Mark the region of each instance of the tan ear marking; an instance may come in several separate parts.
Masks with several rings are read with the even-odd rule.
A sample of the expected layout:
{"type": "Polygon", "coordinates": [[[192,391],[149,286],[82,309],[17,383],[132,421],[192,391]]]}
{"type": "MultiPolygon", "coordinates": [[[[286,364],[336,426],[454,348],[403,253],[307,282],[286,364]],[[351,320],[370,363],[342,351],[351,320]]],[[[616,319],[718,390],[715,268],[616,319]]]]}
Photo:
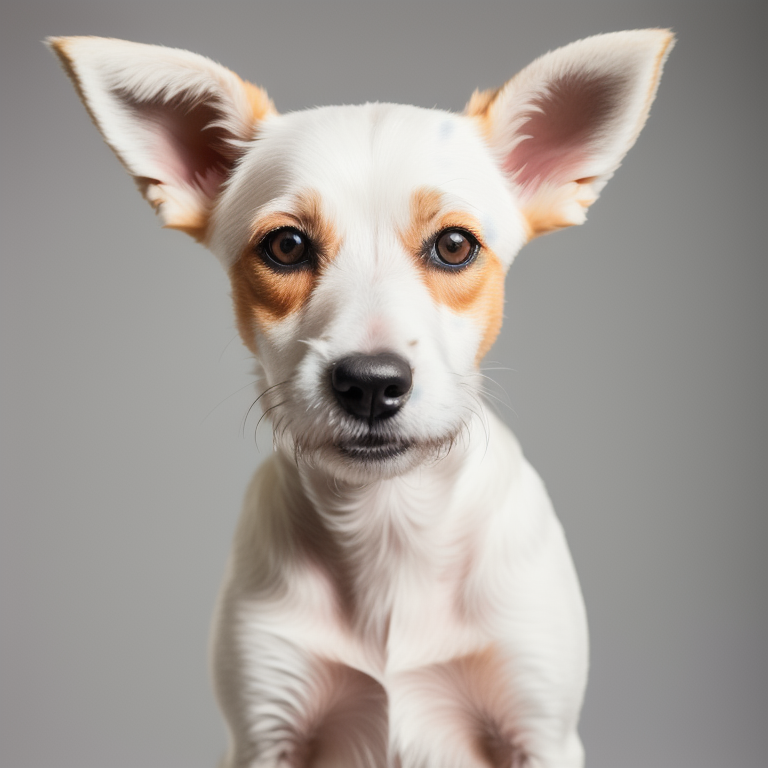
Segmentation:
{"type": "Polygon", "coordinates": [[[666,33],[664,42],[657,54],[652,78],[647,91],[646,98],[646,103],[643,118],[637,128],[637,131],[634,138],[636,139],[643,127],[658,89],[664,63],[667,57],[675,44],[675,35],[670,29],[658,30],[666,33]]]}
{"type": "Polygon", "coordinates": [[[672,32],[662,29],[644,29],[598,35],[578,41],[540,56],[496,91],[474,92],[466,108],[466,114],[476,122],[507,179],[517,193],[528,230],[528,238],[586,221],[585,211],[595,201],[641,132],[657,89],[665,59],[674,43],[672,32]]]}
{"type": "Polygon", "coordinates": [[[277,113],[266,92],[210,59],[187,51],[108,38],[82,36],[50,38],[46,41],[59,60],[101,135],[135,181],[141,193],[160,216],[165,227],[185,231],[203,243],[207,239],[208,220],[222,186],[261,121],[277,113]]]}
{"type": "Polygon", "coordinates": [[[490,138],[491,130],[491,123],[489,115],[491,105],[497,97],[501,88],[482,90],[476,89],[473,93],[464,110],[464,114],[476,121],[480,128],[482,134],[486,139],[490,138]]]}
{"type": "MultiPolygon", "coordinates": [[[[207,245],[208,239],[208,217],[202,214],[191,214],[187,217],[183,218],[179,216],[173,219],[173,221],[163,224],[164,228],[180,231],[190,236],[203,245],[207,245]]],[[[150,201],[155,209],[161,204],[150,201]]],[[[141,181],[137,179],[137,185],[141,181]]]]}
{"type": "Polygon", "coordinates": [[[584,218],[586,210],[598,199],[591,185],[595,177],[589,177],[558,186],[544,185],[532,196],[523,201],[521,209],[524,224],[526,228],[527,242],[539,236],[581,223],[584,218]]]}
{"type": "Polygon", "coordinates": [[[273,102],[264,89],[249,82],[250,81],[241,80],[245,92],[251,108],[254,124],[270,116],[273,116],[278,114],[273,102]]]}
{"type": "MultiPolygon", "coordinates": [[[[126,170],[130,174],[131,170],[127,165],[117,148],[110,143],[104,135],[104,131],[85,94],[81,80],[76,70],[69,50],[73,38],[61,37],[48,37],[45,42],[56,55],[62,68],[71,81],[82,104],[95,127],[99,130],[105,142],[113,152],[126,170]]],[[[145,196],[145,186],[137,181],[138,186],[142,196],[145,196]]]]}

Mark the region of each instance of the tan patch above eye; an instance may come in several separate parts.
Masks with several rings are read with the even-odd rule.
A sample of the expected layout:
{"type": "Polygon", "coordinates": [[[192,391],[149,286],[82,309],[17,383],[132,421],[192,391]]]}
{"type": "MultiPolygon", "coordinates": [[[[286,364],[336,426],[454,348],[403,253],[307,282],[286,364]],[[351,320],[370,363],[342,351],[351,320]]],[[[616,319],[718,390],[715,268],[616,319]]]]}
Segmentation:
{"type": "Polygon", "coordinates": [[[446,211],[443,196],[438,190],[423,188],[414,192],[411,199],[409,225],[400,235],[401,242],[408,253],[412,255],[421,272],[424,281],[433,299],[458,314],[471,316],[482,329],[482,338],[476,357],[478,364],[498,336],[503,316],[504,286],[505,269],[496,254],[484,245],[481,238],[482,228],[476,218],[462,211],[446,211]],[[440,232],[449,228],[458,228],[466,230],[476,235],[482,246],[475,260],[465,268],[453,269],[439,267],[424,257],[424,245],[440,232]]]}
{"type": "Polygon", "coordinates": [[[249,244],[229,271],[237,326],[244,343],[256,353],[255,328],[269,326],[300,310],[308,301],[320,272],[339,250],[340,240],[332,223],[323,213],[319,194],[312,190],[296,195],[289,211],[270,213],[258,218],[252,228],[252,236],[249,244]],[[292,227],[305,234],[309,239],[316,261],[306,267],[285,270],[273,269],[259,251],[259,245],[268,234],[282,227],[292,227]]]}

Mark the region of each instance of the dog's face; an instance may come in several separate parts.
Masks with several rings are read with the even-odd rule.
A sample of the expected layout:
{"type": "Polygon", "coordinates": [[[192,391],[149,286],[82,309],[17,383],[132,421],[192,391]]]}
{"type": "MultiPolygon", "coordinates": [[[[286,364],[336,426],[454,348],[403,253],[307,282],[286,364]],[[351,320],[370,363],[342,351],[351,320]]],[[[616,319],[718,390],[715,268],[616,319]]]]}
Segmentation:
{"type": "Polygon", "coordinates": [[[477,366],[497,336],[502,320],[504,275],[521,245],[538,234],[579,223],[635,139],[647,115],[672,37],[666,30],[648,30],[593,37],[541,57],[498,91],[475,93],[463,115],[387,104],[325,108],[279,116],[264,92],[211,61],[182,51],[95,38],[62,38],[51,41],[100,129],[168,226],[189,232],[211,248],[230,274],[238,331],[259,362],[263,406],[272,418],[278,443],[336,475],[361,479],[397,474],[447,450],[479,408],[477,366]]]}
{"type": "Polygon", "coordinates": [[[222,196],[212,221],[211,244],[228,261],[239,328],[245,343],[256,353],[263,370],[264,409],[269,409],[278,436],[315,461],[331,463],[336,473],[397,472],[446,449],[478,408],[475,375],[477,364],[495,339],[502,321],[504,271],[525,239],[525,229],[510,189],[471,118],[411,107],[371,104],[366,106],[325,108],[267,120],[222,196]]]}

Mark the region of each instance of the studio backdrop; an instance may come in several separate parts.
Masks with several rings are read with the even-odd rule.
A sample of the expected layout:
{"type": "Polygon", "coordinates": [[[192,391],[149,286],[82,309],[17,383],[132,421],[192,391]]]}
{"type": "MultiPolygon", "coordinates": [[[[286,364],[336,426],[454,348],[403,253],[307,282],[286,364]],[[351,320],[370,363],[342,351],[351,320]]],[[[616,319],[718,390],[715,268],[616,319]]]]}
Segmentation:
{"type": "Polygon", "coordinates": [[[209,253],[182,234],[162,229],[98,134],[43,40],[47,35],[100,35],[184,48],[206,55],[266,88],[281,112],[318,105],[382,101],[461,111],[474,89],[498,86],[541,53],[595,33],[646,27],[671,27],[678,36],[647,126],[583,226],[546,236],[525,247],[508,274],[504,329],[484,362],[489,403],[512,429],[547,485],[567,534],[585,594],[591,633],[591,672],[581,729],[590,768],[761,768],[768,764],[768,568],[766,564],[768,439],[766,190],[765,3],[754,0],[411,1],[177,0],[28,0],[4,5],[0,13],[2,183],[0,283],[0,767],[9,768],[211,768],[224,750],[226,736],[209,683],[207,651],[210,620],[246,483],[271,447],[270,429],[254,402],[252,360],[235,334],[227,277],[209,253]]]}

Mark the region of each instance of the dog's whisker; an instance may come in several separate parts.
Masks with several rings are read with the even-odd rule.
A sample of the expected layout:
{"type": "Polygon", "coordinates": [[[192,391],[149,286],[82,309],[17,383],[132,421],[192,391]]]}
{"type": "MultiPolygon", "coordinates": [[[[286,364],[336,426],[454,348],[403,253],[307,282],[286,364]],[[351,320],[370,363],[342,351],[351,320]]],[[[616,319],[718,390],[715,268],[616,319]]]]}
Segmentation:
{"type": "Polygon", "coordinates": [[[211,415],[220,407],[226,402],[244,390],[253,386],[257,382],[252,381],[239,388],[229,395],[223,399],[207,413],[200,423],[204,424],[211,415]]]}
{"type": "Polygon", "coordinates": [[[275,404],[268,408],[264,410],[256,425],[255,432],[258,431],[258,427],[264,419],[268,417],[269,414],[278,408],[286,404],[289,400],[284,400],[279,403],[275,404]]]}
{"type": "MultiPolygon", "coordinates": [[[[250,405],[243,419],[241,431],[243,438],[245,435],[245,428],[248,419],[254,407],[267,395],[282,387],[290,384],[290,381],[286,380],[270,386],[260,393],[250,405]]],[[[256,429],[263,418],[263,414],[257,425],[256,429]]]]}
{"type": "Polygon", "coordinates": [[[240,336],[236,332],[225,346],[220,355],[218,360],[219,364],[230,347],[236,340],[240,340],[240,336]]]}

